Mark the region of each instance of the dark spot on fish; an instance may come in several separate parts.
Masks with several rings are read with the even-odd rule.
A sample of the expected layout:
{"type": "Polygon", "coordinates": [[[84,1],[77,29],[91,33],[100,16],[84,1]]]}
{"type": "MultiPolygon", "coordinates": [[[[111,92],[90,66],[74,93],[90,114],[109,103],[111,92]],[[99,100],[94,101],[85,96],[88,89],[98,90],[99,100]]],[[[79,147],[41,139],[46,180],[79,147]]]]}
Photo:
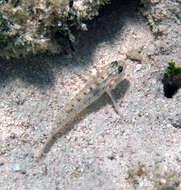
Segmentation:
{"type": "Polygon", "coordinates": [[[116,61],[115,61],[111,63],[112,68],[113,67],[118,66],[118,62],[116,61]]]}
{"type": "Polygon", "coordinates": [[[119,74],[123,71],[123,67],[121,66],[119,66],[118,69],[118,74],[119,74]]]}

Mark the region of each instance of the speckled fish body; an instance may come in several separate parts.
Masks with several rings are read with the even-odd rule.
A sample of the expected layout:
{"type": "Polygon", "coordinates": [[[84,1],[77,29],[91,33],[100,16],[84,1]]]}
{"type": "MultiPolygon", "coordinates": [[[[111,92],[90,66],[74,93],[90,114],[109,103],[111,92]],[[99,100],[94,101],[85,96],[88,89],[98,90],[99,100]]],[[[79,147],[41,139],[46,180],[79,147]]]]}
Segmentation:
{"type": "Polygon", "coordinates": [[[69,103],[65,105],[63,112],[58,113],[56,120],[55,126],[52,131],[45,145],[41,154],[42,155],[46,150],[48,146],[51,142],[53,138],[57,133],[62,135],[66,132],[69,127],[67,124],[75,119],[76,116],[106,92],[107,92],[110,97],[110,95],[109,91],[110,91],[115,88],[116,85],[120,83],[123,79],[124,73],[124,71],[126,67],[125,63],[123,61],[119,60],[120,61],[115,61],[101,68],[100,71],[97,71],[97,75],[92,78],[79,92],[79,93],[74,96],[70,101],[69,103]]]}
{"type": "Polygon", "coordinates": [[[65,111],[69,116],[72,115],[79,113],[92,103],[108,90],[112,90],[122,79],[124,74],[125,67],[125,63],[121,61],[116,61],[102,68],[101,71],[98,72],[97,76],[93,78],[86,84],[84,88],[80,90],[78,94],[76,94],[74,98],[71,99],[70,103],[68,103],[65,107],[65,111]]]}

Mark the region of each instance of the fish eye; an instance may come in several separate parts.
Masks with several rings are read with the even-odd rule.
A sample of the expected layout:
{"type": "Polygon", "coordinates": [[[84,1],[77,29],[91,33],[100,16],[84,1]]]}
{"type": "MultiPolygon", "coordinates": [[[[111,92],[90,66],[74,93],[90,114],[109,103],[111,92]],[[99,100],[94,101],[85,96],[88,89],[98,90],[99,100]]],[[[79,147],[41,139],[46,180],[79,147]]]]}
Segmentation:
{"type": "Polygon", "coordinates": [[[119,66],[118,69],[118,74],[120,74],[123,70],[123,66],[119,66]]]}
{"type": "Polygon", "coordinates": [[[119,62],[115,61],[111,63],[111,66],[114,67],[118,65],[118,63],[119,62]]]}

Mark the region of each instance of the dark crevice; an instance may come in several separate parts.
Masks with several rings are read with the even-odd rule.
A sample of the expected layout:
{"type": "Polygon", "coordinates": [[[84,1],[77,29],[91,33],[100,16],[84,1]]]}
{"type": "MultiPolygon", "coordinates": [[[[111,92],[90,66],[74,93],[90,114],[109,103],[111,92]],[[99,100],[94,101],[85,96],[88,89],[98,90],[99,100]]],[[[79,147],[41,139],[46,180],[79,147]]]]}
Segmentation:
{"type": "Polygon", "coordinates": [[[176,86],[165,84],[164,87],[164,96],[168,98],[172,98],[177,92],[179,88],[176,86]]]}
{"type": "Polygon", "coordinates": [[[181,87],[181,73],[170,77],[166,74],[165,74],[163,79],[162,80],[164,92],[164,96],[168,98],[172,98],[177,92],[181,87]]]}
{"type": "MultiPolygon", "coordinates": [[[[137,10],[137,9],[140,5],[141,7],[140,0],[126,0],[128,1],[122,0],[118,0],[120,1],[115,0],[111,0],[111,4],[109,4],[100,8],[99,13],[99,17],[102,17],[108,15],[106,14],[111,14],[113,12],[117,10],[120,10],[121,12],[121,9],[128,7],[132,9],[133,10],[137,10]]],[[[130,12],[131,15],[133,13],[134,15],[134,12],[130,12]]],[[[123,11],[124,13],[124,10],[123,11]]]]}
{"type": "Polygon", "coordinates": [[[169,62],[166,71],[162,80],[164,91],[164,96],[168,98],[172,98],[177,92],[180,87],[181,89],[181,67],[177,67],[175,62],[169,62]]]}

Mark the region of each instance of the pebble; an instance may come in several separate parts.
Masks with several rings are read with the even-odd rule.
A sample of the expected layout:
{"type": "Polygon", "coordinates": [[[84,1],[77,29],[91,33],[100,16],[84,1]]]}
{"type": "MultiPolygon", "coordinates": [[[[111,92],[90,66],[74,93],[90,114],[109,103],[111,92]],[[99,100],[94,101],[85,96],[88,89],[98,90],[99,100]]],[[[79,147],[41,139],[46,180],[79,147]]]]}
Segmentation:
{"type": "Polygon", "coordinates": [[[17,163],[13,163],[12,166],[13,171],[17,172],[20,171],[20,165],[17,163]]]}
{"type": "Polygon", "coordinates": [[[143,65],[140,64],[136,65],[136,67],[135,72],[140,71],[142,67],[142,66],[143,65]]]}
{"type": "Polygon", "coordinates": [[[132,49],[130,50],[126,53],[126,55],[127,57],[132,60],[141,62],[142,61],[142,57],[138,49],[132,49]]]}

